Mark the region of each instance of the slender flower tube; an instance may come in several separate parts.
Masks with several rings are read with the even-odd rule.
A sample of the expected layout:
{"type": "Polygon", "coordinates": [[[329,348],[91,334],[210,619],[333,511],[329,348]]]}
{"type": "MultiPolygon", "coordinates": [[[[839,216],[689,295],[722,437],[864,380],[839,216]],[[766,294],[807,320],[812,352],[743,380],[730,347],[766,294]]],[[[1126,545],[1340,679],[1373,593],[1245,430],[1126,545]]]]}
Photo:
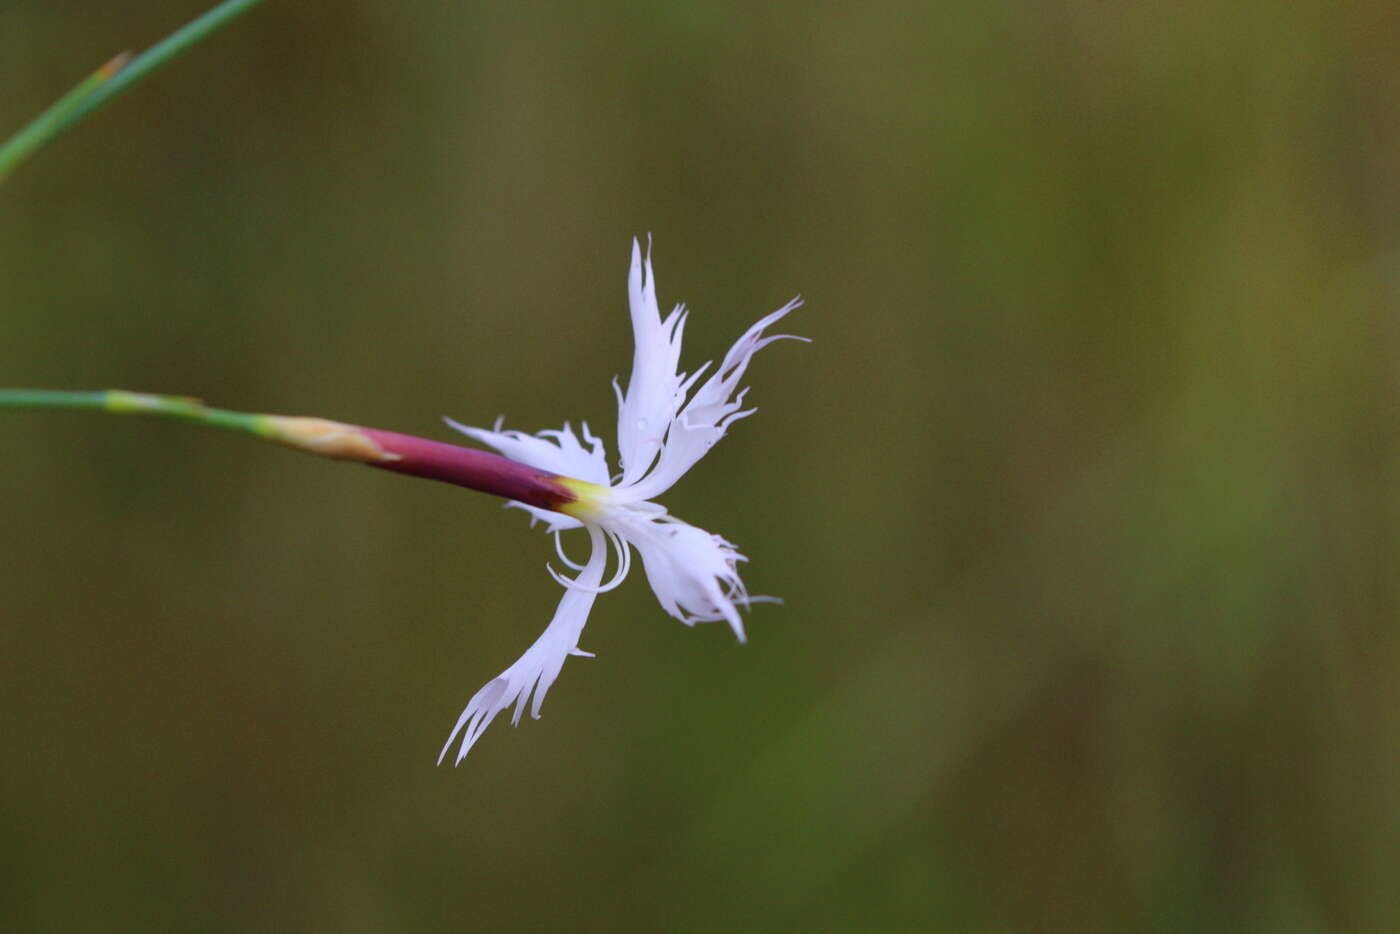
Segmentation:
{"type": "Polygon", "coordinates": [[[738,609],[772,598],[749,596],[738,573],[738,564],[746,559],[731,542],[675,518],[653,499],[668,490],[722,438],[730,424],[755,412],[742,406],[746,390],[738,387],[754,354],[779,339],[807,340],[766,331],[802,303],[798,298],[758,321],[741,336],[716,368],[707,363],[688,375],[678,370],[686,310],[679,305],[663,318],[659,309],[651,260],[634,239],[629,278],[629,303],[635,342],[632,372],[625,391],[614,379],[618,408],[617,440],[620,472],[610,475],[604,443],[583,424],[578,434],[569,425],[531,435],[519,431],[470,427],[447,420],[454,428],[508,457],[556,477],[577,495],[573,501],[550,508],[519,499],[506,504],[526,511],[554,535],[559,559],[577,574],[571,578],[548,568],[566,591],[552,621],[533,645],[512,665],[473,695],[438,757],[441,763],[455,743],[459,764],[499,712],[514,706],[512,721],[518,724],[527,705],[536,719],[544,697],[569,655],[587,655],[577,645],[596,595],[617,587],[630,571],[632,548],[639,554],[648,580],[663,610],[686,624],[725,620],[741,642],[746,637],[738,609]],[[582,565],[569,560],[562,545],[562,532],[585,529],[590,543],[589,557],[582,565]],[[610,550],[616,557],[617,570],[605,584],[602,579],[610,550]]]}

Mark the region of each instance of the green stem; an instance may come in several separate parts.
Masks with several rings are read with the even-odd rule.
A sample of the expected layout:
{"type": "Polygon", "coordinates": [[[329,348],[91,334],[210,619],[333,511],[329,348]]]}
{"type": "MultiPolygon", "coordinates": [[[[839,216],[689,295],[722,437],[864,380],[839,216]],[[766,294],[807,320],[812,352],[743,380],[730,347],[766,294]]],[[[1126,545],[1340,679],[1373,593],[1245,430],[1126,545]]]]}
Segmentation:
{"type": "Polygon", "coordinates": [[[261,0],[226,0],[128,62],[125,56],[119,56],[95,72],[0,146],[0,181],[33,152],[71,126],[184,51],[224,26],[257,4],[261,0]]]}
{"type": "Polygon", "coordinates": [[[206,426],[269,438],[268,416],[212,408],[193,398],[130,392],[117,390],[93,391],[69,391],[14,389],[0,389],[0,407],[15,408],[55,408],[89,410],[115,414],[128,414],[166,417],[202,424],[206,426]]]}

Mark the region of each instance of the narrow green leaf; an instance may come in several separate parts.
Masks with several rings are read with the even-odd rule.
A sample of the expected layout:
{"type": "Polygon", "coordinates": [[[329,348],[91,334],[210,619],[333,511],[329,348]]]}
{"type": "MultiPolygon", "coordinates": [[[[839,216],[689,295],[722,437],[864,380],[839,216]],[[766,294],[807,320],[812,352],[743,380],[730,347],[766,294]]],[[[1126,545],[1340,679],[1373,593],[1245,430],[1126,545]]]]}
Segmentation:
{"type": "Polygon", "coordinates": [[[98,69],[71,91],[0,145],[0,183],[19,164],[35,151],[89,114],[181,53],[237,18],[262,0],[226,0],[134,58],[124,53],[98,69]]]}

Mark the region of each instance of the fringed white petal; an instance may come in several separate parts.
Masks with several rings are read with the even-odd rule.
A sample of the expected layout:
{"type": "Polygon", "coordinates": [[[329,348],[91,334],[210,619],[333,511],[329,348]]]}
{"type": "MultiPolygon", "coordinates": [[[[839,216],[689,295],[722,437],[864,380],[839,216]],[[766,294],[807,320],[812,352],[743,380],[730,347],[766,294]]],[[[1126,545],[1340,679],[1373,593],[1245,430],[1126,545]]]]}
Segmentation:
{"type": "Polygon", "coordinates": [[[575,478],[606,486],[609,481],[606,450],[602,441],[590,432],[586,423],[581,426],[582,442],[567,422],[560,430],[546,430],[533,435],[514,430],[501,430],[499,419],[493,430],[463,425],[449,418],[444,418],[449,426],[484,444],[491,446],[504,456],[547,472],[575,478]]]}
{"type": "Polygon", "coordinates": [[[629,485],[628,497],[643,500],[654,499],[671,487],[722,438],[731,423],[756,411],[742,408],[745,390],[739,390],[738,385],[754,355],[769,344],[782,339],[808,340],[794,335],[765,335],[765,330],[801,304],[799,297],[758,321],[731,347],[720,365],[679,410],[671,423],[655,467],[640,481],[629,485]]]}
{"type": "Polygon", "coordinates": [[[517,725],[532,696],[531,717],[538,719],[542,701],[557,677],[566,658],[571,655],[589,655],[576,647],[585,625],[606,565],[609,549],[602,529],[589,528],[592,552],[577,579],[568,585],[551,622],[534,644],[511,666],[476,692],[457,721],[439,757],[440,765],[460,736],[460,746],[455,762],[460,763],[496,716],[510,706],[515,706],[512,722],[517,725]]]}
{"type": "Polygon", "coordinates": [[[685,316],[684,306],[678,306],[664,319],[660,316],[649,246],[646,256],[642,255],[639,243],[634,238],[629,279],[629,304],[634,336],[634,356],[632,369],[625,394],[614,380],[618,401],[618,440],[619,458],[623,472],[619,483],[627,485],[640,479],[656,460],[668,429],[684,397],[681,387],[684,377],[678,370],[685,316]]]}
{"type": "Polygon", "coordinates": [[[689,625],[698,622],[725,620],[740,641],[746,640],[738,609],[751,603],[737,569],[738,563],[747,560],[731,542],[658,511],[628,510],[605,519],[605,526],[632,544],[641,556],[648,580],[660,604],[667,613],[689,625]]]}

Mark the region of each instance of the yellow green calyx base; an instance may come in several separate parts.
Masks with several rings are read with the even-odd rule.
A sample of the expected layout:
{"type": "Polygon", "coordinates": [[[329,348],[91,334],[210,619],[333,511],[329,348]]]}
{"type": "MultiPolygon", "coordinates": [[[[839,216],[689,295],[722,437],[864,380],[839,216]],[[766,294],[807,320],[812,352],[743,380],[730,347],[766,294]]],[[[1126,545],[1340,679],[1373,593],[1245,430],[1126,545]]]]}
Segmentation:
{"type": "Polygon", "coordinates": [[[605,486],[569,477],[558,476],[556,482],[575,495],[575,501],[557,506],[557,511],[586,522],[596,520],[611,506],[611,489],[605,486]]]}

